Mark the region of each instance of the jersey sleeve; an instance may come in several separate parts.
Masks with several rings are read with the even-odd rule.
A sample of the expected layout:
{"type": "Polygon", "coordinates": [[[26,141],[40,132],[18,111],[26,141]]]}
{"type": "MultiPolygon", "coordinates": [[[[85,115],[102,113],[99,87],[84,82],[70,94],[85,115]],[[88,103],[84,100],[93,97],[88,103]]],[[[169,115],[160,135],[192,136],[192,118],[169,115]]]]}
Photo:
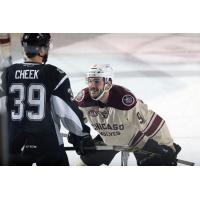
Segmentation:
{"type": "Polygon", "coordinates": [[[77,135],[80,136],[88,135],[90,132],[90,128],[84,123],[83,114],[79,109],[77,105],[73,102],[73,96],[70,84],[70,82],[66,74],[60,79],[60,80],[53,90],[51,98],[51,102],[53,111],[59,116],[65,128],[77,135]]]}
{"type": "Polygon", "coordinates": [[[83,103],[84,105],[83,101],[84,103],[85,93],[85,89],[84,89],[80,91],[79,91],[75,98],[74,97],[73,101],[79,108],[82,112],[83,114],[83,118],[85,123],[89,123],[88,122],[87,116],[83,113],[85,113],[84,110],[84,108],[83,103]]]}
{"type": "Polygon", "coordinates": [[[138,99],[136,104],[135,107],[130,110],[129,111],[128,117],[129,121],[131,121],[136,124],[136,125],[141,132],[142,133],[147,136],[149,137],[153,137],[162,127],[165,122],[160,116],[153,111],[148,109],[148,108],[147,104],[143,103],[142,100],[138,99]]]}

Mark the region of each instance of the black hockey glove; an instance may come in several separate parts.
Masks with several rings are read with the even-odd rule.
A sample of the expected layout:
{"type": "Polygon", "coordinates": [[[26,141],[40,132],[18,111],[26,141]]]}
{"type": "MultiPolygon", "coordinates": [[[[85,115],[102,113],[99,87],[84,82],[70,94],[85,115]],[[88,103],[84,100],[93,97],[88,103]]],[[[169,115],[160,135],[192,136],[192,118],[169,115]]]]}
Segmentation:
{"type": "Polygon", "coordinates": [[[95,150],[95,144],[90,135],[82,136],[78,136],[73,133],[70,132],[68,135],[68,142],[72,144],[75,148],[78,155],[84,155],[92,151],[93,150],[95,150]]]}
{"type": "Polygon", "coordinates": [[[176,152],[175,152],[168,146],[164,145],[160,145],[161,147],[161,159],[163,163],[163,165],[168,166],[177,166],[177,156],[180,151],[181,151],[181,147],[178,145],[174,143],[174,146],[176,150],[176,152]]]}
{"type": "Polygon", "coordinates": [[[145,145],[142,150],[135,153],[135,156],[137,160],[138,165],[149,166],[176,166],[177,164],[177,154],[180,152],[181,148],[180,146],[174,143],[174,144],[176,151],[175,153],[170,147],[169,147],[165,145],[160,145],[155,141],[153,139],[149,139],[145,145]]]}

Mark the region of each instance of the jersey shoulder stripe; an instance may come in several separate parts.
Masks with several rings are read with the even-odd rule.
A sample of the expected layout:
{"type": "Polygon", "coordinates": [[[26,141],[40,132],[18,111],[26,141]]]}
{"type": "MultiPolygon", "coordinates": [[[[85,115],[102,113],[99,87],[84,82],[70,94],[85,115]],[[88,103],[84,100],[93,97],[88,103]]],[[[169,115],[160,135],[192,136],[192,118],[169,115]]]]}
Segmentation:
{"type": "Polygon", "coordinates": [[[47,84],[51,86],[53,87],[51,88],[55,91],[68,77],[65,72],[55,66],[49,64],[45,64],[47,65],[44,65],[44,70],[46,71],[44,71],[46,79],[47,84]]]}
{"type": "Polygon", "coordinates": [[[62,84],[68,77],[69,76],[65,75],[56,86],[54,89],[55,91],[61,84],[62,86],[62,84]]]}
{"type": "Polygon", "coordinates": [[[145,136],[152,138],[154,136],[160,131],[163,126],[165,122],[160,116],[155,113],[154,112],[148,124],[144,130],[143,131],[139,131],[136,135],[135,134],[131,140],[130,139],[129,145],[134,146],[136,146],[143,138],[145,136]]]}

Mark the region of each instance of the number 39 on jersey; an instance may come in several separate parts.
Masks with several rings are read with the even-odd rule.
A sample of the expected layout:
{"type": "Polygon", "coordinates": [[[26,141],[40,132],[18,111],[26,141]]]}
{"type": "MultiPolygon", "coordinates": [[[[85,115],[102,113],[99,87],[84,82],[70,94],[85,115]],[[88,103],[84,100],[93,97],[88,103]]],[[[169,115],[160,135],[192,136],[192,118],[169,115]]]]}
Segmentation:
{"type": "Polygon", "coordinates": [[[28,120],[33,121],[41,121],[45,116],[46,93],[46,90],[43,84],[35,84],[31,83],[28,87],[26,87],[21,83],[15,83],[11,85],[9,89],[9,93],[15,94],[14,103],[14,108],[11,112],[11,119],[14,121],[21,121],[26,116],[28,120]],[[26,109],[26,113],[24,113],[25,109],[25,105],[26,106],[28,105],[33,109],[27,110],[26,109]]]}

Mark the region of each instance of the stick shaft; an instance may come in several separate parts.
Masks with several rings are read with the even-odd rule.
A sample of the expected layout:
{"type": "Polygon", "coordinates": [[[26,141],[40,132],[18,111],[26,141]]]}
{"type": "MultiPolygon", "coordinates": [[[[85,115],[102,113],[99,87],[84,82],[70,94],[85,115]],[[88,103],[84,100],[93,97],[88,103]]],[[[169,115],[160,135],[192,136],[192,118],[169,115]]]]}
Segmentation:
{"type": "MultiPolygon", "coordinates": [[[[85,150],[95,150],[99,151],[112,150],[117,151],[128,152],[132,151],[133,152],[137,150],[139,149],[137,149],[131,148],[127,146],[96,146],[94,147],[86,147],[85,150]]],[[[195,164],[196,163],[180,159],[177,159],[177,161],[178,163],[190,166],[194,166],[195,164]]],[[[65,147],[65,150],[68,151],[73,151],[76,149],[73,147],[65,147]]]]}
{"type": "Polygon", "coordinates": [[[177,161],[178,163],[190,166],[194,166],[196,164],[193,162],[187,161],[179,159],[177,159],[177,161]]]}

